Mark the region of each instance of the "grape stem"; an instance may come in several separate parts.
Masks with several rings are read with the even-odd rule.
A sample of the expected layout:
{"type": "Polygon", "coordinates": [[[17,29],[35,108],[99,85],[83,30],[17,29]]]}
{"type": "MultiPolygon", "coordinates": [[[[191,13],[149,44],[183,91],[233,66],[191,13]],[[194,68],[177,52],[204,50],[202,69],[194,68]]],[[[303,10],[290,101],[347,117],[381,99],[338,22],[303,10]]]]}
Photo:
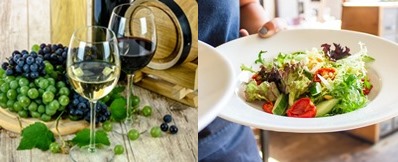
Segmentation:
{"type": "Polygon", "coordinates": [[[17,118],[19,125],[21,129],[21,134],[22,132],[23,128],[21,120],[19,116],[17,116],[17,118]]]}

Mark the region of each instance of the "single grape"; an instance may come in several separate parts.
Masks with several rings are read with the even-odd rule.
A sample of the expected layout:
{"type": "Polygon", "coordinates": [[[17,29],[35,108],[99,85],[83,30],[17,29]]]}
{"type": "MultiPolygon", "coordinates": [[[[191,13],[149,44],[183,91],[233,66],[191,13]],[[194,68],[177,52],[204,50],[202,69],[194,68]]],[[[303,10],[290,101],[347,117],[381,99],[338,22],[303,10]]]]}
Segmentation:
{"type": "MultiPolygon", "coordinates": [[[[57,111],[58,110],[49,109],[51,108],[46,108],[45,110],[45,114],[49,116],[50,117],[54,115],[57,111]]],[[[47,107],[48,107],[48,106],[47,105],[47,107]]]]}
{"type": "Polygon", "coordinates": [[[142,115],[146,117],[147,117],[151,116],[152,112],[152,108],[151,107],[147,105],[146,107],[145,105],[141,111],[142,115]]]}
{"type": "Polygon", "coordinates": [[[169,130],[171,134],[175,134],[179,131],[178,130],[177,126],[173,125],[171,125],[170,128],[170,130],[169,130]]]}
{"type": "Polygon", "coordinates": [[[61,88],[66,86],[65,82],[61,81],[58,81],[56,84],[57,89],[58,88],[61,88]]]}
{"type": "Polygon", "coordinates": [[[119,155],[124,153],[124,147],[121,145],[115,145],[114,150],[115,155],[119,155]]]}
{"type": "Polygon", "coordinates": [[[36,102],[31,102],[29,106],[28,105],[28,110],[30,111],[34,111],[33,112],[37,111],[38,106],[36,102]]]}
{"type": "Polygon", "coordinates": [[[28,116],[28,112],[25,110],[20,110],[22,111],[18,111],[18,115],[23,118],[27,118],[28,116]]]}
{"type": "Polygon", "coordinates": [[[133,141],[139,138],[140,134],[138,130],[134,129],[131,129],[128,133],[127,135],[129,139],[133,141]]]}
{"type": "Polygon", "coordinates": [[[45,106],[43,105],[39,105],[37,109],[37,112],[41,113],[45,113],[45,106]]]}
{"type": "Polygon", "coordinates": [[[38,51],[40,50],[40,46],[38,44],[34,44],[31,49],[33,51],[39,52],[38,51]]]}
{"type": "Polygon", "coordinates": [[[49,85],[49,81],[46,79],[40,79],[39,83],[39,87],[42,89],[46,89],[49,85]]]}
{"type": "Polygon", "coordinates": [[[106,132],[110,132],[111,131],[113,127],[111,122],[109,121],[105,121],[102,125],[103,130],[108,131],[106,132]]]}
{"type": "Polygon", "coordinates": [[[33,72],[37,72],[38,68],[38,65],[36,63],[32,63],[30,66],[30,71],[33,72]]]}
{"type": "Polygon", "coordinates": [[[10,63],[4,62],[2,64],[2,69],[5,70],[8,68],[9,64],[10,63]]]}
{"type": "Polygon", "coordinates": [[[29,55],[26,59],[26,64],[30,65],[35,61],[34,57],[30,56],[29,55]]]}
{"type": "Polygon", "coordinates": [[[8,90],[6,95],[9,100],[15,100],[17,97],[17,91],[14,89],[10,89],[8,90]]]}
{"type": "Polygon", "coordinates": [[[60,105],[63,106],[67,106],[68,105],[70,101],[68,96],[64,95],[61,95],[58,99],[60,105]]]}
{"type": "Polygon", "coordinates": [[[35,88],[30,88],[27,93],[28,97],[32,99],[35,99],[39,97],[39,91],[35,88]]]}
{"type": "Polygon", "coordinates": [[[28,86],[29,84],[29,80],[26,78],[22,78],[24,77],[20,78],[18,82],[20,84],[18,85],[22,87],[23,86],[28,86]]]}
{"type": "Polygon", "coordinates": [[[151,128],[150,132],[151,136],[156,138],[161,136],[162,135],[162,131],[161,130],[158,126],[155,126],[151,128]]]}
{"type": "Polygon", "coordinates": [[[164,114],[163,121],[166,123],[170,123],[172,120],[172,116],[170,114],[166,114],[165,116],[164,114]]]}
{"type": "Polygon", "coordinates": [[[30,111],[30,115],[34,118],[40,118],[40,116],[41,114],[37,112],[33,111],[30,111]]]}
{"type": "Polygon", "coordinates": [[[21,111],[23,108],[20,103],[21,102],[18,101],[14,102],[14,104],[13,108],[15,108],[12,110],[17,111],[21,111]]]}
{"type": "Polygon", "coordinates": [[[21,106],[25,108],[26,106],[26,109],[29,105],[31,101],[27,96],[22,96],[17,100],[20,102],[21,106]]]}
{"type": "Polygon", "coordinates": [[[23,70],[25,73],[29,73],[30,71],[30,65],[26,64],[23,65],[23,70]]]}
{"type": "Polygon", "coordinates": [[[164,132],[166,132],[167,131],[169,127],[167,123],[163,123],[160,125],[160,129],[164,132]]]}
{"type": "Polygon", "coordinates": [[[8,83],[4,82],[6,83],[1,84],[0,90],[4,93],[8,93],[7,92],[10,88],[8,83]]]}
{"type": "Polygon", "coordinates": [[[131,103],[130,101],[132,107],[134,107],[138,106],[140,102],[140,98],[139,97],[135,95],[131,95],[130,99],[131,103]]]}
{"type": "Polygon", "coordinates": [[[53,85],[50,84],[46,89],[46,91],[49,91],[53,93],[54,94],[56,94],[57,90],[57,88],[53,85]]]}
{"type": "Polygon", "coordinates": [[[6,104],[8,108],[13,109],[15,101],[16,100],[8,100],[6,104]]]}
{"type": "Polygon", "coordinates": [[[59,95],[64,95],[68,96],[70,94],[70,90],[66,87],[58,87],[60,88],[58,92],[59,95]]]}
{"type": "Polygon", "coordinates": [[[50,91],[45,91],[42,96],[42,101],[45,103],[51,103],[49,102],[53,101],[54,97],[54,93],[50,91]]]}
{"type": "Polygon", "coordinates": [[[49,107],[47,108],[55,111],[59,109],[60,107],[60,102],[59,104],[58,100],[54,100],[50,102],[50,104],[46,105],[49,107]]]}
{"type": "Polygon", "coordinates": [[[27,95],[30,88],[27,86],[23,86],[19,88],[19,93],[23,95],[27,95]]]}
{"type": "Polygon", "coordinates": [[[45,71],[47,74],[51,74],[54,70],[54,66],[50,63],[49,62],[45,62],[45,71]]]}
{"type": "Polygon", "coordinates": [[[59,153],[61,150],[61,148],[59,144],[60,143],[54,142],[50,144],[49,148],[52,153],[59,153]]]}
{"type": "Polygon", "coordinates": [[[13,80],[8,84],[10,84],[10,88],[13,89],[17,89],[19,86],[18,81],[14,80],[13,80]]]}

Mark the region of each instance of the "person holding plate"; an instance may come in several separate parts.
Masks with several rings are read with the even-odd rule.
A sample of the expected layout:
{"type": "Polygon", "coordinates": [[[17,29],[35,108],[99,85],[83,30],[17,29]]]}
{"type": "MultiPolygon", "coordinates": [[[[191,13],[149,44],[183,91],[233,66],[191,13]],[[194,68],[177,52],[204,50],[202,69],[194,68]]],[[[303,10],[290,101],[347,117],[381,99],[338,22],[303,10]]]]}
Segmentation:
{"type": "MultiPolygon", "coordinates": [[[[267,21],[265,10],[260,4],[258,0],[198,0],[198,15],[199,29],[198,36],[200,40],[214,47],[243,36],[256,33],[261,37],[266,38],[273,35],[286,25],[278,18],[267,21]]],[[[208,126],[198,133],[199,162],[211,161],[224,162],[255,162],[262,161],[258,150],[256,141],[251,128],[231,122],[225,120],[217,117],[208,126]]]]}

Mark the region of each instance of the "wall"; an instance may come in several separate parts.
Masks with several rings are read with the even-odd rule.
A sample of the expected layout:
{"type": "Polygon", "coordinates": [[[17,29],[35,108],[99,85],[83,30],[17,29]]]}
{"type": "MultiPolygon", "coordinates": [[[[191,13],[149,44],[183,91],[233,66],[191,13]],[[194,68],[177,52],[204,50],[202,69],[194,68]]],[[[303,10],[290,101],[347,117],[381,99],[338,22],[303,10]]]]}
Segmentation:
{"type": "Polygon", "coordinates": [[[91,0],[0,0],[0,59],[2,60],[11,55],[12,51],[17,50],[30,49],[31,46],[35,44],[46,43],[60,43],[67,45],[74,29],[79,26],[87,23],[86,13],[91,5],[91,0]]]}

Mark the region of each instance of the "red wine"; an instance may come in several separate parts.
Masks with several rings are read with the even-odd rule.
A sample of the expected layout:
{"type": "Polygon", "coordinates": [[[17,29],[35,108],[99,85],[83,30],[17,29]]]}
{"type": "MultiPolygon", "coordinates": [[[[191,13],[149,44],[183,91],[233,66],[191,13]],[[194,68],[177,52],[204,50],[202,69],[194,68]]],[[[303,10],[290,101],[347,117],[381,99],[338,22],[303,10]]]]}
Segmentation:
{"type": "Polygon", "coordinates": [[[154,54],[155,50],[155,44],[148,40],[143,39],[141,38],[130,37],[126,37],[122,38],[118,38],[120,51],[121,67],[122,71],[123,71],[128,74],[131,74],[137,70],[144,68],[151,60],[154,54]]]}

